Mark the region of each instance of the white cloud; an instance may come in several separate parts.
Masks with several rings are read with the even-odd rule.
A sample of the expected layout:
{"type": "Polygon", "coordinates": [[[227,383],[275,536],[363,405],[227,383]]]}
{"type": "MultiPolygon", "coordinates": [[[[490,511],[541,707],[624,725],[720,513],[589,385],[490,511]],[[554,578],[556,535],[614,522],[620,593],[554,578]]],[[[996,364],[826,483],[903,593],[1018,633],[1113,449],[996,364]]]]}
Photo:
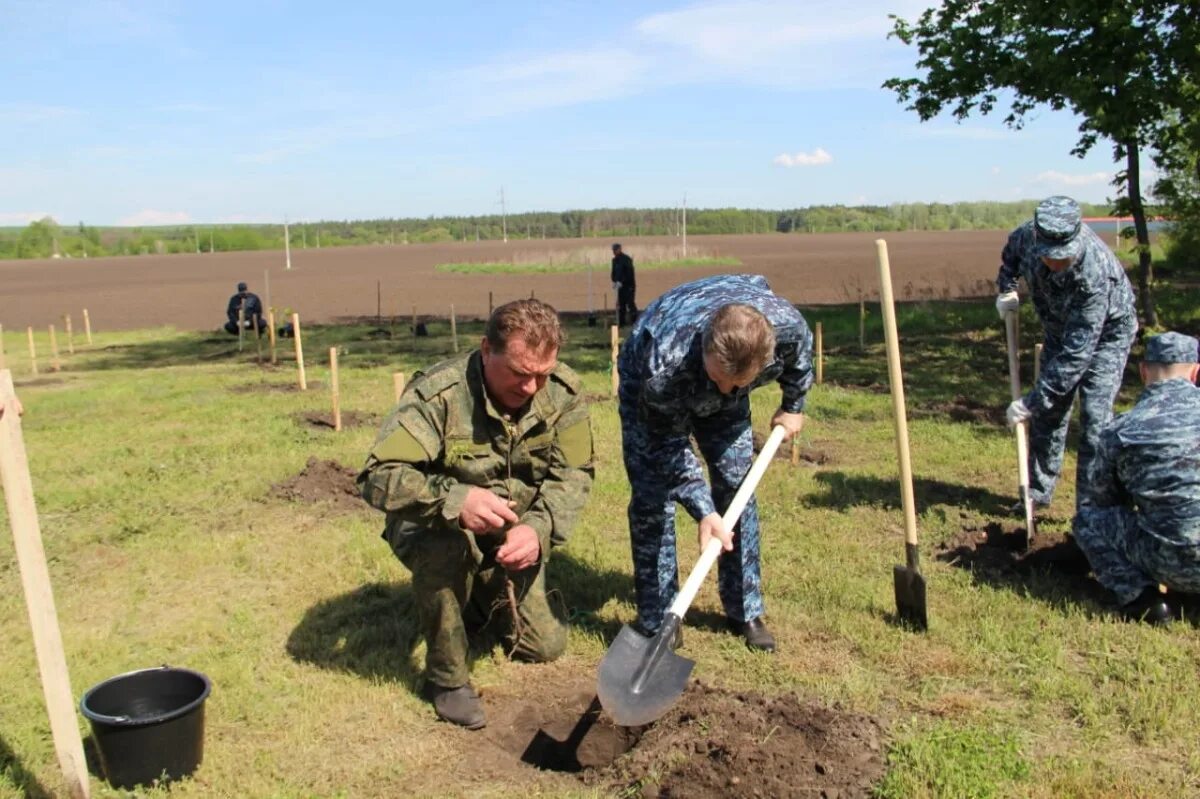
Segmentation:
{"type": "Polygon", "coordinates": [[[189,213],[182,211],[165,211],[146,209],[125,217],[118,221],[118,226],[129,227],[176,225],[192,223],[192,219],[189,213]]]}
{"type": "Polygon", "coordinates": [[[777,156],[773,159],[773,164],[789,168],[800,166],[816,166],[831,163],[833,159],[832,155],[819,146],[810,153],[800,152],[793,154],[784,153],[777,156]]]}
{"type": "Polygon", "coordinates": [[[52,215],[47,212],[0,212],[0,226],[12,226],[25,225],[52,215]]]}
{"type": "Polygon", "coordinates": [[[59,106],[37,105],[8,105],[0,107],[0,123],[23,124],[34,124],[58,120],[78,115],[82,113],[77,109],[59,106]]]}
{"type": "Polygon", "coordinates": [[[1069,174],[1053,170],[1038,173],[1033,181],[1040,184],[1048,184],[1053,186],[1074,187],[1093,186],[1111,183],[1112,176],[1110,173],[1101,171],[1083,174],[1069,174]]]}

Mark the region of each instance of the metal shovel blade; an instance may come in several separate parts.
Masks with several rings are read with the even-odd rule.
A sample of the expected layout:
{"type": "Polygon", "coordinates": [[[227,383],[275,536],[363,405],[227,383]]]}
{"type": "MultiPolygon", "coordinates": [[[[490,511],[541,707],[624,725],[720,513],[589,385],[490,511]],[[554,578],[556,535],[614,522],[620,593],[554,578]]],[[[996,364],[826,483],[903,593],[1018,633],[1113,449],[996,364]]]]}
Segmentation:
{"type": "Polygon", "coordinates": [[[679,617],[668,614],[657,634],[650,637],[643,636],[627,625],[622,628],[600,663],[597,686],[600,702],[616,724],[622,726],[637,726],[651,723],[663,715],[677,700],[684,690],[695,662],[676,654],[670,646],[680,622],[679,617]]]}
{"type": "Polygon", "coordinates": [[[919,558],[914,545],[906,545],[908,564],[904,566],[896,565],[894,569],[894,590],[898,616],[901,623],[920,630],[927,630],[928,626],[925,579],[919,569],[919,558]]]}

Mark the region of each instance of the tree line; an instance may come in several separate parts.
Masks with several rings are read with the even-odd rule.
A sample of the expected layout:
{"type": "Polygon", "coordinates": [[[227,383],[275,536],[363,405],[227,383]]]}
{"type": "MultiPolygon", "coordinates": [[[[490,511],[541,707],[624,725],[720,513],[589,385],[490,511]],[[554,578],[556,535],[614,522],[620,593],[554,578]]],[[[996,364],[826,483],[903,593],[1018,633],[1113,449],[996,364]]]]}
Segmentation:
{"type": "MultiPolygon", "coordinates": [[[[506,215],[455,216],[290,223],[288,233],[291,247],[304,248],[461,241],[590,238],[678,235],[685,231],[693,235],[851,232],[938,231],[1012,228],[1029,218],[1037,200],[1009,202],[907,203],[859,206],[827,205],[781,210],[745,209],[686,209],[674,208],[627,208],[518,213],[506,215]]],[[[284,246],[283,224],[182,225],[132,228],[79,225],[65,226],[48,217],[21,228],[0,229],[0,258],[91,257],[180,253],[199,253],[278,249],[284,246]]],[[[1087,205],[1084,211],[1090,216],[1108,216],[1113,209],[1104,205],[1087,205]]]]}

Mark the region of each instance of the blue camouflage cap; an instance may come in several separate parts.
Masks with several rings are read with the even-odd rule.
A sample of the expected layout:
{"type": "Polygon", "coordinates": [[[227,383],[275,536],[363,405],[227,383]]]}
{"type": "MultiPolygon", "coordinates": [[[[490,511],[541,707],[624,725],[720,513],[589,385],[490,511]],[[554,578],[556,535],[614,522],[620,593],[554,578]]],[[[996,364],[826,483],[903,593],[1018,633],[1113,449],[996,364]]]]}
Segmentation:
{"type": "Polygon", "coordinates": [[[1034,214],[1035,252],[1037,256],[1057,260],[1077,258],[1082,250],[1083,243],[1079,236],[1082,225],[1082,216],[1080,206],[1072,199],[1065,196],[1053,196],[1042,201],[1037,207],[1034,214]]]}
{"type": "Polygon", "coordinates": [[[1147,340],[1144,361],[1152,363],[1197,363],[1200,358],[1198,351],[1198,342],[1196,338],[1175,332],[1165,332],[1147,340]]]}

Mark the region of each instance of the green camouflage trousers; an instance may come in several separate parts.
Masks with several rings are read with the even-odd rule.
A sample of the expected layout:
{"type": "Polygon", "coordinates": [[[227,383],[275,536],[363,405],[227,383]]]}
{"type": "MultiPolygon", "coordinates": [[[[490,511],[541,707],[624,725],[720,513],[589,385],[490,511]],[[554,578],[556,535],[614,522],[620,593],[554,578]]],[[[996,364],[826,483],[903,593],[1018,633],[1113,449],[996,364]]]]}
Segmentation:
{"type": "Polygon", "coordinates": [[[566,650],[567,625],[550,607],[545,588],[544,561],[508,576],[514,587],[522,633],[518,640],[507,603],[504,568],[495,563],[495,553],[504,539],[499,535],[475,536],[468,532],[456,533],[443,530],[414,532],[393,543],[394,552],[412,573],[412,583],[421,631],[427,644],[426,678],[441,687],[456,688],[469,682],[467,630],[497,629],[502,632],[505,647],[515,659],[537,662],[553,661],[566,650]]]}

